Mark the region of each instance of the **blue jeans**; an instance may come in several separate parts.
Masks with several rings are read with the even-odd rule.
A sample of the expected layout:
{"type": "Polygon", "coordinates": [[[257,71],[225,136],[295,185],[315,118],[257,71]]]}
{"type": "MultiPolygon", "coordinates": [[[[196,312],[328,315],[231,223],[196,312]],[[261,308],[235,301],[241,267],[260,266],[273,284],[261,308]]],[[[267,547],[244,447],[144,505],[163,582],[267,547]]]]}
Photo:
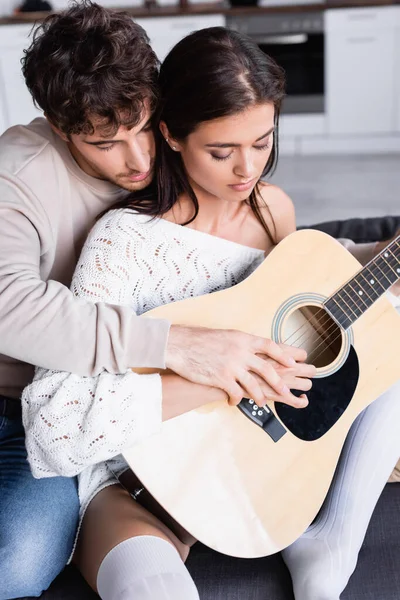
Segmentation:
{"type": "Polygon", "coordinates": [[[24,431],[20,415],[6,416],[5,405],[0,403],[0,600],[6,600],[28,596],[38,597],[48,588],[53,580],[63,569],[71,553],[78,521],[79,505],[76,479],[60,477],[41,479],[34,479],[30,471],[26,452],[24,431]]]}

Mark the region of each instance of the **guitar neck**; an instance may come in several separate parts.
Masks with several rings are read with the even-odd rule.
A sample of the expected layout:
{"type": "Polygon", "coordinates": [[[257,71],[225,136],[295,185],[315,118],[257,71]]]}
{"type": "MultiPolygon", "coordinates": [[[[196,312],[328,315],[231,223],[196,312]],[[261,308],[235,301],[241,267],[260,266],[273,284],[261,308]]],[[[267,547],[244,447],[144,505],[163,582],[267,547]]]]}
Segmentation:
{"type": "Polygon", "coordinates": [[[343,329],[347,329],[377,300],[400,278],[400,235],[399,235],[351,279],[325,301],[324,306],[334,319],[343,329]]]}

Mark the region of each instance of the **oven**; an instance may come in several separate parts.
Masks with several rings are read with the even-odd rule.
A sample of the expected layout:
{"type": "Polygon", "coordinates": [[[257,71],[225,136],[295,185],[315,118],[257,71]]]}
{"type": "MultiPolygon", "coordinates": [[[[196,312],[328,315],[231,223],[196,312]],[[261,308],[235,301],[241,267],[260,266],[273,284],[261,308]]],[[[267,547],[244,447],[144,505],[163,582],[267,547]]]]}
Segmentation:
{"type": "Polygon", "coordinates": [[[276,13],[242,16],[229,16],[227,20],[227,26],[247,35],[259,46],[261,50],[273,57],[280,66],[286,71],[287,95],[283,104],[282,112],[288,114],[320,114],[325,112],[324,93],[325,89],[324,46],[324,10],[312,12],[276,13]]]}

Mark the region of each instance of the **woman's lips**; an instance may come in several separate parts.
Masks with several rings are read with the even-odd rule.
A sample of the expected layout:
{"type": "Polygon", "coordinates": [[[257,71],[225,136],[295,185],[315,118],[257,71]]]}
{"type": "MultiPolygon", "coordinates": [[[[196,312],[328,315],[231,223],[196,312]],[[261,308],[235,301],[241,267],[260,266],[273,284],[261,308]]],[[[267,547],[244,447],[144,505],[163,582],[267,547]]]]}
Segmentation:
{"type": "Polygon", "coordinates": [[[229,185],[230,188],[234,190],[239,192],[246,191],[251,188],[254,184],[256,180],[256,178],[253,178],[253,179],[245,183],[229,185]]]}

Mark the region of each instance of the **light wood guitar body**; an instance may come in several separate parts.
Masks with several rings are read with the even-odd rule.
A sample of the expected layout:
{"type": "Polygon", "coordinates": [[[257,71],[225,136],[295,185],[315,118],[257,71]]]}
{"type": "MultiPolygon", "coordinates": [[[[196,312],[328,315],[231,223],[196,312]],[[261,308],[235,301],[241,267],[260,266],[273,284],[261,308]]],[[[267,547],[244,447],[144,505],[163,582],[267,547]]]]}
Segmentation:
{"type": "MultiPolygon", "coordinates": [[[[273,426],[269,433],[236,407],[230,407],[225,402],[210,404],[163,423],[162,431],[125,452],[125,458],[140,480],[167,512],[197,539],[218,551],[238,557],[259,557],[274,553],[289,545],[302,534],[314,519],[327,493],[348,431],[359,413],[400,378],[400,361],[398,347],[400,336],[400,318],[386,297],[379,298],[347,329],[340,327],[326,312],[320,313],[322,303],[358,273],[361,265],[334,239],[317,231],[305,230],[294,233],[278,245],[259,268],[245,281],[230,289],[164,306],[147,313],[146,317],[165,318],[176,324],[235,329],[308,348],[311,361],[318,365],[318,375],[313,384],[320,387],[333,378],[334,384],[326,398],[310,397],[310,409],[286,409],[283,404],[269,405],[273,426]],[[321,436],[317,419],[325,413],[335,420],[321,436]]],[[[247,402],[250,417],[253,409],[247,402]]]]}

